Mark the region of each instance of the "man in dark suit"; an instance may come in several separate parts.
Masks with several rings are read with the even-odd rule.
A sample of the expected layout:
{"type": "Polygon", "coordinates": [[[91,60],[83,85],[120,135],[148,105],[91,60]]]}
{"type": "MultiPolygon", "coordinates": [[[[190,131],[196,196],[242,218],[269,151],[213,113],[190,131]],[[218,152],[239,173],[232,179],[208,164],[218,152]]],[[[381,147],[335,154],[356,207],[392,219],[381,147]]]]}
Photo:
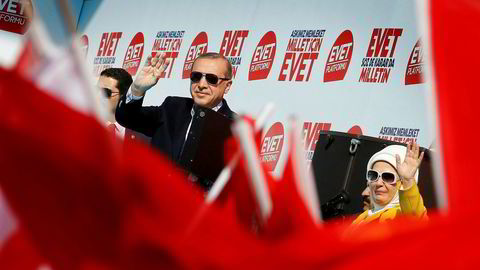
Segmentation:
{"type": "Polygon", "coordinates": [[[192,122],[197,106],[209,108],[231,119],[234,117],[235,113],[231,111],[223,97],[230,90],[232,83],[232,67],[229,61],[223,56],[217,53],[207,53],[198,57],[192,66],[190,91],[192,98],[176,97],[167,97],[161,106],[141,107],[145,92],[154,86],[168,66],[170,61],[166,59],[165,54],[158,54],[154,57],[149,56],[146,64],[137,76],[128,93],[121,100],[116,110],[116,118],[119,123],[128,128],[142,133],[152,138],[151,144],[168,156],[175,162],[179,161],[184,143],[188,136],[194,131],[190,130],[192,122]]]}

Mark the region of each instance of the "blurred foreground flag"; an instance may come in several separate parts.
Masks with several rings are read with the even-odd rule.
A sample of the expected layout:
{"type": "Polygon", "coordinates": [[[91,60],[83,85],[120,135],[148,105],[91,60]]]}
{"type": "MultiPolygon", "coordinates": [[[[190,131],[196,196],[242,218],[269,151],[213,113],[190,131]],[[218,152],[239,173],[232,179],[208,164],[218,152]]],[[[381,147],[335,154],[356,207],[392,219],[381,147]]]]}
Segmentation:
{"type": "Polygon", "coordinates": [[[287,161],[282,177],[276,183],[273,194],[274,210],[270,219],[268,225],[271,236],[278,239],[287,236],[291,236],[295,234],[304,232],[306,230],[317,230],[321,224],[322,220],[316,185],[312,173],[307,167],[305,160],[305,156],[300,136],[301,131],[296,120],[292,118],[290,122],[289,149],[287,161]]]}
{"type": "MultiPolygon", "coordinates": [[[[437,1],[429,1],[427,6],[430,16],[431,33],[430,46],[432,58],[434,84],[436,97],[439,138],[436,140],[443,155],[443,169],[445,181],[447,196],[443,195],[445,203],[448,207],[448,211],[460,211],[470,214],[472,210],[469,206],[477,207],[476,196],[466,195],[472,192],[471,187],[478,185],[478,177],[472,177],[470,172],[478,166],[479,157],[475,150],[475,140],[467,138],[467,134],[471,135],[480,133],[478,122],[480,93],[478,89],[478,69],[474,66],[480,62],[480,55],[476,53],[469,54],[464,65],[458,58],[459,52],[463,51],[465,45],[476,44],[480,44],[480,35],[478,35],[478,25],[480,25],[480,2],[473,0],[439,0],[437,1]],[[468,132],[458,132],[461,130],[468,130],[468,132]]],[[[436,184],[436,188],[442,187],[443,183],[436,184]]],[[[476,51],[476,45],[471,50],[476,51]]]]}
{"type": "MultiPolygon", "coordinates": [[[[39,18],[35,18],[27,35],[25,45],[14,69],[26,79],[32,81],[42,90],[58,100],[65,102],[68,106],[86,114],[93,115],[97,119],[101,121],[104,114],[98,98],[98,93],[84,69],[83,64],[78,56],[75,45],[64,48],[58,48],[52,43],[39,18]]],[[[0,239],[0,269],[34,269],[47,264],[33,244],[29,235],[22,222],[17,222],[0,190],[0,239]]],[[[23,131],[30,136],[35,136],[37,132],[47,127],[38,125],[35,129],[29,127],[33,125],[27,121],[22,123],[18,114],[12,118],[8,119],[6,114],[4,120],[17,119],[8,128],[25,128],[23,131]]],[[[12,147],[27,146],[30,138],[12,137],[8,142],[12,147]]],[[[19,77],[11,77],[9,84],[15,86],[3,91],[26,91],[18,86],[22,85],[19,77]]],[[[5,160],[0,165],[2,172],[5,168],[12,167],[10,162],[18,162],[13,159],[9,161],[5,160]]],[[[18,106],[27,110],[28,103],[22,98],[18,106]]],[[[43,151],[55,153],[56,145],[50,145],[43,151]]],[[[52,132],[60,132],[61,127],[57,126],[48,127],[51,133],[52,132]]],[[[6,102],[13,101],[13,97],[4,97],[6,102]]],[[[70,126],[76,124],[65,122],[64,126],[70,126]]],[[[33,151],[29,155],[35,156],[39,153],[33,151]]],[[[40,100],[37,100],[41,105],[48,106],[40,100]]],[[[28,162],[23,165],[28,170],[28,162]]],[[[56,117],[61,117],[61,111],[56,117]]],[[[40,160],[42,155],[37,155],[40,160]]],[[[17,179],[13,175],[12,180],[17,179]]],[[[62,167],[63,164],[56,164],[62,167]]]]}
{"type": "Polygon", "coordinates": [[[227,166],[231,173],[229,173],[228,179],[217,179],[212,189],[206,199],[207,204],[215,201],[216,205],[227,209],[232,213],[238,223],[242,224],[250,230],[254,230],[261,229],[271,214],[272,206],[270,191],[273,181],[258,159],[258,143],[261,132],[254,132],[254,128],[255,124],[253,120],[245,116],[236,120],[232,127],[233,135],[226,143],[225,154],[227,166]],[[226,184],[219,194],[218,199],[211,199],[210,196],[218,183],[226,180],[226,184]]]}
{"type": "Polygon", "coordinates": [[[232,176],[218,200],[218,204],[227,206],[234,214],[238,222],[258,232],[259,236],[274,241],[279,241],[292,236],[307,229],[317,230],[321,222],[320,209],[314,180],[304,163],[304,154],[302,148],[296,145],[301,145],[300,132],[293,120],[290,141],[290,149],[286,169],[281,179],[275,180],[260,161],[259,152],[261,137],[261,132],[254,132],[252,120],[245,119],[238,119],[233,126],[234,137],[229,141],[226,153],[227,157],[238,152],[239,156],[239,161],[233,169],[232,176]]]}
{"type": "Polygon", "coordinates": [[[157,155],[150,149],[134,144],[126,144],[120,147],[103,126],[94,117],[77,112],[40,90],[31,82],[27,81],[14,72],[0,69],[0,131],[2,135],[0,142],[0,166],[2,170],[0,185],[11,208],[30,238],[35,249],[51,263],[53,269],[116,269],[155,269],[216,268],[231,269],[239,260],[244,261],[256,252],[252,237],[232,219],[225,218],[216,211],[210,211],[207,216],[198,226],[198,230],[185,242],[181,242],[192,219],[204,204],[203,194],[188,182],[184,173],[177,169],[167,159],[157,155]]]}
{"type": "Polygon", "coordinates": [[[90,114],[95,115],[102,122],[105,115],[105,106],[102,106],[99,91],[97,91],[92,78],[87,71],[85,67],[83,58],[80,51],[77,37],[73,37],[73,44],[69,46],[59,48],[51,41],[40,19],[36,18],[32,23],[31,27],[28,33],[24,48],[18,59],[15,70],[33,82],[41,89],[75,109],[86,114],[90,114]]]}

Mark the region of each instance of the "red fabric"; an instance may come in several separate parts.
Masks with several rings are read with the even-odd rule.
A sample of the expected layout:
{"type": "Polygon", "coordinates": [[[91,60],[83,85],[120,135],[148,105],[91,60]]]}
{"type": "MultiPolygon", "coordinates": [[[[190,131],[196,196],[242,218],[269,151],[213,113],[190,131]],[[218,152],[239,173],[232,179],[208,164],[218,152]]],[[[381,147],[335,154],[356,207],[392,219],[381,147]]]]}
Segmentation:
{"type": "Polygon", "coordinates": [[[280,240],[286,237],[290,237],[294,234],[302,233],[305,230],[311,230],[316,228],[312,218],[309,213],[304,204],[297,189],[295,182],[296,175],[294,173],[295,165],[294,160],[293,149],[296,147],[293,141],[293,134],[290,134],[289,154],[282,178],[277,182],[275,183],[275,187],[272,193],[273,201],[273,211],[266,230],[270,239],[280,240]]]}
{"type": "Polygon", "coordinates": [[[453,1],[442,0],[438,1],[431,1],[432,43],[434,62],[437,100],[440,136],[440,140],[444,156],[445,179],[447,179],[448,201],[451,212],[462,211],[471,212],[470,206],[477,207],[478,203],[470,188],[478,185],[478,179],[468,172],[477,167],[480,161],[480,156],[475,152],[476,144],[472,137],[466,135],[479,133],[478,122],[480,94],[478,90],[478,70],[475,65],[480,62],[480,56],[476,51],[476,46],[480,41],[480,36],[476,33],[480,20],[480,6],[478,1],[468,0],[453,1]],[[461,65],[462,59],[458,57],[466,47],[469,52],[465,62],[472,65],[461,65]]]}
{"type": "MultiPolygon", "coordinates": [[[[289,156],[284,174],[280,182],[274,179],[263,165],[262,168],[272,200],[273,207],[271,216],[267,220],[266,224],[262,224],[256,212],[258,206],[254,196],[254,192],[250,186],[248,173],[245,158],[242,151],[241,157],[233,172],[228,184],[218,200],[217,204],[225,206],[234,212],[237,222],[241,223],[248,228],[252,228],[256,229],[259,237],[272,241],[280,241],[295,234],[300,232],[305,229],[314,229],[315,226],[298,193],[294,181],[292,155],[289,156]]],[[[226,153],[227,161],[231,159],[236,152],[239,151],[239,144],[234,137],[227,142],[226,153]]],[[[261,132],[253,132],[252,135],[255,139],[257,151],[259,151],[261,144],[261,132]]],[[[253,128],[255,122],[249,118],[245,119],[253,128]]],[[[290,154],[295,146],[291,143],[290,154]]]]}
{"type": "MultiPolygon", "coordinates": [[[[231,137],[225,144],[225,163],[227,163],[238,153],[240,153],[240,157],[236,165],[233,170],[230,178],[224,189],[218,198],[215,204],[219,207],[226,209],[226,212],[231,214],[237,221],[239,223],[249,230],[258,230],[261,223],[260,218],[257,211],[258,207],[253,191],[250,185],[248,171],[245,158],[243,152],[241,152],[239,143],[235,137],[231,137]]],[[[271,192],[274,185],[274,181],[267,171],[262,167],[265,178],[266,177],[268,187],[271,192]]],[[[257,151],[260,149],[261,135],[261,131],[253,133],[257,151]]],[[[242,117],[251,127],[254,130],[255,121],[251,118],[244,116],[242,117]]]]}
{"type": "Polygon", "coordinates": [[[34,48],[31,40],[27,39],[21,52],[14,68],[16,70],[21,74],[26,75],[27,75],[26,72],[30,71],[33,65],[37,64],[39,62],[40,58],[37,51],[34,48]]]}
{"type": "Polygon", "coordinates": [[[151,267],[170,268],[196,267],[205,268],[213,263],[226,269],[241,258],[253,255],[255,245],[243,250],[253,239],[232,221],[225,218],[212,211],[197,227],[190,237],[181,241],[193,215],[197,213],[203,204],[203,195],[186,182],[184,175],[163,158],[155,155],[148,149],[132,144],[118,145],[101,125],[92,118],[74,111],[40,91],[30,82],[25,81],[14,73],[0,70],[0,108],[2,116],[0,120],[0,131],[2,135],[0,142],[0,165],[2,172],[0,183],[11,206],[32,236],[33,243],[57,269],[87,269],[91,267],[112,267],[116,269],[139,269],[151,267]]]}
{"type": "Polygon", "coordinates": [[[1,249],[0,256],[0,269],[5,269],[28,270],[37,269],[42,266],[48,266],[49,264],[46,259],[42,257],[34,245],[32,241],[25,230],[21,227],[17,227],[13,233],[9,237],[4,244],[1,249]]]}

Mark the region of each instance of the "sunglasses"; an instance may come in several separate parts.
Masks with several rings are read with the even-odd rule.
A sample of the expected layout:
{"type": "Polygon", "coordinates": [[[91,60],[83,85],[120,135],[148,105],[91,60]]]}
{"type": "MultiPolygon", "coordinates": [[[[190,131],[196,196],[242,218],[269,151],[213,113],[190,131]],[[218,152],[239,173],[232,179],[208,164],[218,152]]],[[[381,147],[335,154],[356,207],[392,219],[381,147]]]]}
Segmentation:
{"type": "Polygon", "coordinates": [[[191,82],[196,83],[198,83],[202,78],[204,75],[208,84],[213,85],[217,85],[218,81],[221,80],[231,80],[227,78],[220,78],[216,75],[215,74],[196,72],[198,71],[193,71],[192,73],[191,71],[190,78],[191,82]]]}
{"type": "Polygon", "coordinates": [[[390,184],[394,184],[397,182],[397,178],[395,174],[391,172],[386,172],[380,173],[374,170],[368,170],[366,176],[367,181],[370,182],[375,182],[381,177],[383,181],[384,182],[390,184]]]}
{"type": "Polygon", "coordinates": [[[114,92],[111,90],[107,88],[102,88],[103,91],[106,97],[109,98],[113,96],[115,96],[119,94],[119,92],[114,92]]]}

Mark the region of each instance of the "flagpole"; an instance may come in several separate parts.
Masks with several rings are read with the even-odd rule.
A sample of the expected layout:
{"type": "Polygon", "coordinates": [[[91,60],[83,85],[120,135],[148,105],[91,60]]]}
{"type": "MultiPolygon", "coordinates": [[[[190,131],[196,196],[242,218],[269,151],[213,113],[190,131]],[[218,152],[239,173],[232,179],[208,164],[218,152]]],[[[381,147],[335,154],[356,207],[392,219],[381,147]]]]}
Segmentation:
{"type": "Polygon", "coordinates": [[[73,16],[71,11],[70,4],[65,0],[56,0],[58,6],[59,6],[64,19],[64,21],[67,26],[69,33],[74,34],[76,33],[76,24],[73,16]]]}
{"type": "Polygon", "coordinates": [[[242,149],[245,157],[247,171],[249,175],[248,179],[251,190],[254,195],[257,204],[260,220],[264,225],[272,212],[273,206],[272,198],[271,198],[266,179],[260,162],[258,158],[258,154],[255,141],[252,135],[253,131],[249,125],[247,124],[245,120],[238,120],[233,125],[232,130],[242,149]]]}

